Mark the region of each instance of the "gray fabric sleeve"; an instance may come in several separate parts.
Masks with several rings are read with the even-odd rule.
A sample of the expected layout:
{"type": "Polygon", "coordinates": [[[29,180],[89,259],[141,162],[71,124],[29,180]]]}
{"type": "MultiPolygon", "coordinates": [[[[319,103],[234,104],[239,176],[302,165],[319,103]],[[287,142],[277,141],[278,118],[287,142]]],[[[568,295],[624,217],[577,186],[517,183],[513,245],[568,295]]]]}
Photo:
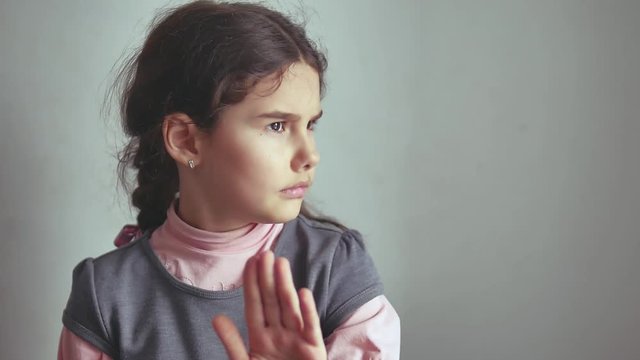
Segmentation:
{"type": "Polygon", "coordinates": [[[328,336],[350,315],[361,306],[378,295],[383,294],[383,286],[372,259],[366,250],[361,234],[355,230],[349,230],[344,232],[336,247],[329,276],[328,295],[329,299],[326,310],[326,316],[322,329],[324,337],[328,336]]]}
{"type": "Polygon", "coordinates": [[[72,289],[62,318],[63,324],[76,335],[95,346],[113,359],[117,359],[118,355],[110,341],[98,304],[94,279],[94,264],[92,258],[87,258],[81,262],[74,268],[73,273],[72,289]]]}

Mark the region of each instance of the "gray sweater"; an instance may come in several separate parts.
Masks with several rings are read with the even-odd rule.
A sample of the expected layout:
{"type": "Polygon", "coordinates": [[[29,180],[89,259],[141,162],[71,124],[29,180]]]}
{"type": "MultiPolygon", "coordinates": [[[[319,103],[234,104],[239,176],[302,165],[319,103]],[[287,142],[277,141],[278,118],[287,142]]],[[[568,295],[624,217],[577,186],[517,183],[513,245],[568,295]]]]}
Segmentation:
{"type": "MultiPolygon", "coordinates": [[[[116,360],[184,359],[195,360],[227,359],[226,353],[211,325],[211,319],[218,314],[225,314],[233,320],[247,343],[247,331],[244,315],[243,288],[224,291],[213,291],[196,288],[181,282],[168,273],[153,252],[149,243],[151,232],[147,231],[141,237],[127,245],[98,257],[84,259],[74,268],[72,288],[62,319],[66,327],[116,360]]],[[[296,288],[307,287],[313,292],[317,307],[324,337],[328,336],[356,309],[383,292],[383,287],[372,260],[367,253],[360,233],[355,230],[342,230],[329,224],[312,220],[301,215],[286,223],[276,242],[275,255],[287,258],[290,262],[296,288]]]]}

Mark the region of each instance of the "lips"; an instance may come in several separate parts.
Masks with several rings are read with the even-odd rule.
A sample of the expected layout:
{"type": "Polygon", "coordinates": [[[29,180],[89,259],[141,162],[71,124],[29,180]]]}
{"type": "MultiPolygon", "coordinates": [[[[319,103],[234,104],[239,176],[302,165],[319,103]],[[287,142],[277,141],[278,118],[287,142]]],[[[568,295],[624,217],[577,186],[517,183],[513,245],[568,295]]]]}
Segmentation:
{"type": "Polygon", "coordinates": [[[305,189],[309,187],[310,183],[309,181],[302,181],[304,182],[300,182],[288,187],[281,190],[281,191],[285,191],[294,189],[299,188],[305,188],[305,189]]]}
{"type": "Polygon", "coordinates": [[[282,194],[288,198],[296,199],[303,198],[310,184],[310,182],[306,181],[304,182],[300,182],[295,184],[280,191],[282,194]]]}

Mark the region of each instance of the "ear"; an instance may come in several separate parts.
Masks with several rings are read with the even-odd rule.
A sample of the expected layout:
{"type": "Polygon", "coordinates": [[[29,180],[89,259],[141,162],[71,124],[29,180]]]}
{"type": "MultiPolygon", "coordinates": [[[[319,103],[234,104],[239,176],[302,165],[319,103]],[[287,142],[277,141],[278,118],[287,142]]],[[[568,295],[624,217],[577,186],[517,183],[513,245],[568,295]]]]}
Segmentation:
{"type": "Polygon", "coordinates": [[[165,147],[170,156],[179,164],[186,166],[189,160],[193,160],[197,166],[200,161],[203,136],[203,132],[197,126],[189,116],[183,113],[174,113],[165,116],[162,126],[162,130],[165,147]]]}

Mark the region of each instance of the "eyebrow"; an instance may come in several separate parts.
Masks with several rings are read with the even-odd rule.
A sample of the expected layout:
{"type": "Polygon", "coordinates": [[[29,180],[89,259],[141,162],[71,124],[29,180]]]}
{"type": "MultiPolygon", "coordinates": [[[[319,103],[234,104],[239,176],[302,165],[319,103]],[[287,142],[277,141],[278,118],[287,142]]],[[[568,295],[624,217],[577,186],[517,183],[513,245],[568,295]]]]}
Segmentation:
{"type": "MultiPolygon", "coordinates": [[[[298,115],[293,113],[289,113],[280,111],[272,111],[270,112],[261,114],[256,116],[256,118],[273,118],[287,120],[299,120],[301,117],[298,115]]],[[[322,117],[323,113],[323,109],[321,111],[310,119],[310,121],[314,121],[317,120],[322,117]]]]}

